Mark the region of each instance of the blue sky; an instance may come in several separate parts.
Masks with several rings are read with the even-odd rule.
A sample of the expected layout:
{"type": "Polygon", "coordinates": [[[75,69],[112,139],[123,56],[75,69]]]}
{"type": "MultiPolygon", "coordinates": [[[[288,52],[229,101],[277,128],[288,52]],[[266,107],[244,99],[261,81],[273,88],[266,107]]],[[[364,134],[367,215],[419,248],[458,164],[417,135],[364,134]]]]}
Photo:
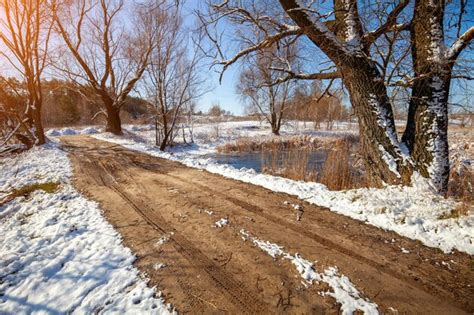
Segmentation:
{"type": "MultiPolygon", "coordinates": [[[[199,109],[205,111],[218,102],[223,109],[230,111],[235,114],[244,114],[244,108],[240,101],[240,97],[236,94],[235,89],[239,74],[239,65],[233,65],[226,70],[221,83],[219,83],[219,75],[216,71],[220,70],[218,66],[211,69],[207,66],[202,70],[206,71],[205,75],[209,86],[209,92],[200,98],[198,102],[199,109]]],[[[192,12],[197,9],[200,3],[204,5],[204,3],[197,0],[191,0],[184,3],[184,8],[185,20],[188,24],[189,27],[193,27],[195,20],[192,12]]],[[[206,60],[206,63],[210,63],[210,60],[206,60]]]]}
{"type": "Polygon", "coordinates": [[[243,114],[244,108],[240,101],[240,97],[235,92],[235,86],[238,79],[239,66],[235,66],[227,69],[222,80],[221,84],[219,84],[219,75],[211,70],[208,74],[209,76],[210,92],[204,95],[199,101],[199,108],[205,111],[211,106],[217,103],[223,108],[232,112],[235,114],[243,114]]]}

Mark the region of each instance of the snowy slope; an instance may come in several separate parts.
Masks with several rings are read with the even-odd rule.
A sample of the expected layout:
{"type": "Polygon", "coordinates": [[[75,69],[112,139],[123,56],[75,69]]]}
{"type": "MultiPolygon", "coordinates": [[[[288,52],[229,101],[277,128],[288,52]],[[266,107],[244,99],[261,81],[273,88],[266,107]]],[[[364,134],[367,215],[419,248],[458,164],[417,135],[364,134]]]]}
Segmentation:
{"type": "Polygon", "coordinates": [[[53,193],[39,191],[33,192],[28,198],[20,197],[0,207],[0,314],[61,314],[65,313],[84,314],[99,312],[103,313],[134,314],[138,313],[157,314],[171,313],[169,307],[165,305],[163,299],[155,297],[156,289],[147,287],[146,282],[132,264],[135,258],[131,251],[122,245],[120,236],[103,217],[97,204],[81,196],[71,185],[71,166],[65,152],[53,143],[25,152],[17,158],[0,160],[0,195],[0,201],[7,191],[35,183],[60,182],[59,189],[53,193]]]}

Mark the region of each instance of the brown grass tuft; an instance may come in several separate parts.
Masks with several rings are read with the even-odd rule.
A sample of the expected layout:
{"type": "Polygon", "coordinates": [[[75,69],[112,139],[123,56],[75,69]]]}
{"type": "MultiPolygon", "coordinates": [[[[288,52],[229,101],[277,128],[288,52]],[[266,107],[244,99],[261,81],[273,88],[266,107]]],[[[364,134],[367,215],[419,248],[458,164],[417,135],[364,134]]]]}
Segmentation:
{"type": "Polygon", "coordinates": [[[461,202],[457,207],[453,209],[448,213],[446,213],[440,216],[439,219],[443,220],[444,219],[458,218],[464,216],[468,216],[469,212],[473,211],[473,207],[472,203],[465,202],[461,202]]]}
{"type": "Polygon", "coordinates": [[[307,166],[313,150],[307,148],[303,150],[293,150],[283,155],[283,161],[278,160],[281,155],[277,150],[266,153],[263,158],[263,163],[262,172],[268,174],[274,175],[296,180],[319,182],[325,185],[332,190],[340,190],[367,187],[367,182],[361,171],[354,167],[354,160],[352,156],[355,146],[352,140],[344,139],[340,139],[334,142],[333,147],[329,152],[326,160],[323,164],[320,171],[307,166]]]}
{"type": "Polygon", "coordinates": [[[471,170],[466,167],[464,167],[459,170],[452,170],[450,174],[450,180],[448,188],[448,197],[452,197],[458,200],[472,204],[474,201],[474,174],[471,170]]]}
{"type": "Polygon", "coordinates": [[[309,161],[311,154],[313,151],[309,149],[304,149],[302,150],[291,150],[284,153],[283,154],[277,150],[262,153],[262,173],[274,175],[296,180],[311,181],[317,181],[317,170],[308,166],[309,161]],[[282,157],[282,161],[278,160],[282,157]]]}
{"type": "Polygon", "coordinates": [[[359,139],[357,135],[348,134],[343,137],[334,138],[330,137],[326,138],[319,138],[309,135],[302,135],[290,137],[275,137],[267,139],[263,141],[255,138],[241,138],[234,142],[228,143],[221,146],[217,147],[217,152],[220,153],[254,152],[259,152],[286,151],[300,149],[309,150],[328,149],[343,139],[351,143],[358,143],[359,139]]]}
{"type": "Polygon", "coordinates": [[[41,190],[47,193],[51,193],[56,192],[60,184],[55,182],[48,182],[46,183],[27,185],[23,187],[16,189],[15,189],[11,192],[2,200],[0,200],[0,205],[2,205],[9,202],[14,199],[22,196],[28,198],[34,191],[41,190]]]}
{"type": "Polygon", "coordinates": [[[354,159],[350,156],[354,150],[352,142],[342,138],[329,153],[327,158],[322,168],[321,173],[318,179],[319,182],[325,185],[332,190],[340,190],[367,187],[367,182],[361,171],[356,169],[354,166],[354,159]]]}

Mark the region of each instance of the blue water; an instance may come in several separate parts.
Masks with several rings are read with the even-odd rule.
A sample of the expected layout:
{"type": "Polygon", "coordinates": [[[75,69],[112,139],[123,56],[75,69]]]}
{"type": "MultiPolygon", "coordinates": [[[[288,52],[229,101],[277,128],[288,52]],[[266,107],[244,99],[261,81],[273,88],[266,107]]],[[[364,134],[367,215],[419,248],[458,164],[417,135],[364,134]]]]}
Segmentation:
{"type": "MultiPolygon", "coordinates": [[[[215,154],[208,156],[214,159],[217,163],[230,165],[234,167],[239,169],[244,167],[250,169],[254,169],[257,173],[261,173],[264,159],[269,158],[260,152],[248,152],[244,153],[215,154]]],[[[311,170],[320,170],[327,157],[327,151],[312,151],[309,156],[307,168],[311,170]]],[[[283,162],[287,157],[290,152],[288,151],[280,151],[278,154],[278,164],[283,166],[283,162]]]]}

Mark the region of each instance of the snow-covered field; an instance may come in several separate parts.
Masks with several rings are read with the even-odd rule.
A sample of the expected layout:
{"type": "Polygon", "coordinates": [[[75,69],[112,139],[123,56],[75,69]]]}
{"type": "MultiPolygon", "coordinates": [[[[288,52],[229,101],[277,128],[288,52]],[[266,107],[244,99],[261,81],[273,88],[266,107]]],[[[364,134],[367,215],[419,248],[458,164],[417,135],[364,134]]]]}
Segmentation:
{"type": "MultiPolygon", "coordinates": [[[[325,186],[319,183],[296,181],[284,178],[256,173],[253,169],[237,169],[231,166],[216,163],[212,158],[202,157],[216,152],[217,146],[244,137],[263,139],[270,138],[269,126],[255,121],[229,122],[195,125],[193,132],[195,144],[174,146],[167,152],[161,152],[153,145],[154,133],[152,126],[126,126],[126,130],[133,133],[133,136],[117,137],[107,133],[94,134],[96,138],[123,145],[129,149],[141,151],[152,155],[180,162],[188,166],[206,170],[227,177],[265,187],[274,191],[289,193],[311,203],[326,207],[336,212],[384,229],[394,231],[401,235],[423,242],[427,246],[439,248],[446,253],[457,250],[474,255],[474,213],[470,212],[466,215],[453,218],[446,218],[451,211],[459,205],[455,200],[443,198],[432,193],[429,186],[420,178],[415,178],[415,187],[389,186],[382,189],[369,188],[340,191],[331,191],[325,186]]],[[[312,124],[291,123],[283,128],[282,135],[307,134],[317,137],[332,137],[341,134],[354,133],[353,127],[347,124],[336,125],[336,129],[332,131],[312,131],[312,124]]],[[[472,165],[470,151],[465,147],[474,147],[473,143],[461,143],[452,141],[452,154],[456,161],[460,161],[464,164],[472,165]]],[[[462,142],[474,137],[459,135],[456,139],[462,142]]]]}
{"type": "Polygon", "coordinates": [[[170,309],[159,296],[155,288],[149,288],[146,281],[132,264],[135,258],[131,251],[122,245],[121,237],[103,217],[97,203],[88,200],[75,190],[71,183],[72,172],[70,163],[65,153],[53,143],[35,148],[12,159],[0,159],[0,201],[10,191],[29,185],[41,183],[60,183],[57,191],[50,193],[39,190],[32,192],[28,197],[20,197],[0,206],[0,314],[88,314],[97,313],[134,314],[138,313],[155,314],[171,313],[170,309]]]}

